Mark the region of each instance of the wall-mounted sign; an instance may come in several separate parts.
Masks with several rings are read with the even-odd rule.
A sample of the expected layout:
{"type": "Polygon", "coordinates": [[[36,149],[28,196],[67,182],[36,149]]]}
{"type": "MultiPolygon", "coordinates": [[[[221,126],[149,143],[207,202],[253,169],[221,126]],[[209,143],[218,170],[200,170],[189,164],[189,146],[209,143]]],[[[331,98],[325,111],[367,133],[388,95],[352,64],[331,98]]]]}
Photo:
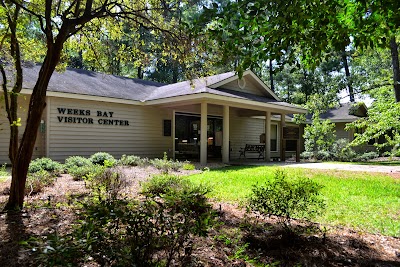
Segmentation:
{"type": "Polygon", "coordinates": [[[57,116],[58,121],[61,123],[66,123],[89,124],[109,125],[116,126],[129,126],[129,121],[125,120],[115,119],[113,116],[115,112],[105,111],[98,111],[94,112],[95,118],[90,117],[92,114],[91,110],[87,109],[78,109],[62,108],[58,107],[58,114],[63,115],[68,115],[66,116],[57,116]],[[72,115],[74,116],[67,116],[72,115]]]}
{"type": "Polygon", "coordinates": [[[299,127],[293,126],[286,126],[284,127],[283,128],[283,138],[286,139],[299,140],[300,138],[300,131],[299,127]]]}

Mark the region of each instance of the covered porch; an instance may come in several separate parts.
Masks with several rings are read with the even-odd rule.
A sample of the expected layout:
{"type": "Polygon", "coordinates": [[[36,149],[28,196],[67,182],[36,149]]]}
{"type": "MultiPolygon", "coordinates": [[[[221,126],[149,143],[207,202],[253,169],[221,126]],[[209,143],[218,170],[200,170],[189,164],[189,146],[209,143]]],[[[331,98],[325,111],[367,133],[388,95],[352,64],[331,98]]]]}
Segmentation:
{"type": "Polygon", "coordinates": [[[284,127],[288,124],[292,124],[287,114],[302,113],[303,110],[290,107],[284,107],[274,106],[263,103],[234,103],[237,101],[226,101],[216,100],[211,97],[176,102],[160,103],[159,106],[170,110],[172,117],[171,126],[172,158],[187,159],[199,161],[201,165],[206,165],[210,159],[213,163],[217,161],[228,164],[232,162],[245,161],[269,162],[274,161],[283,161],[294,153],[298,157],[300,150],[300,140],[296,140],[293,148],[293,143],[290,154],[285,153],[284,127]],[[252,151],[251,146],[256,146],[261,151],[252,151]]]}

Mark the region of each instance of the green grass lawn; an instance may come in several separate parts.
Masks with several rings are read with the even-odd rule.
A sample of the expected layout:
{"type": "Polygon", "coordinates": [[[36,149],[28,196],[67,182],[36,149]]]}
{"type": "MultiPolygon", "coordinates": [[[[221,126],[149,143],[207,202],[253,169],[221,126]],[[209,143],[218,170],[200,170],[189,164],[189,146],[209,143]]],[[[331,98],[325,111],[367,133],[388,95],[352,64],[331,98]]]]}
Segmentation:
{"type": "MultiPolygon", "coordinates": [[[[347,171],[325,170],[318,170],[291,168],[285,168],[288,178],[308,177],[320,184],[324,186],[322,192],[327,204],[326,212],[315,220],[320,223],[334,225],[341,225],[372,233],[380,233],[385,235],[400,236],[400,181],[383,174],[381,175],[347,171]]],[[[241,166],[239,167],[230,167],[213,170],[196,175],[190,176],[191,180],[197,183],[203,183],[209,185],[214,191],[210,193],[210,197],[223,201],[244,203],[247,196],[251,193],[252,185],[257,184],[262,184],[266,181],[272,179],[277,168],[273,166],[241,166]]]]}

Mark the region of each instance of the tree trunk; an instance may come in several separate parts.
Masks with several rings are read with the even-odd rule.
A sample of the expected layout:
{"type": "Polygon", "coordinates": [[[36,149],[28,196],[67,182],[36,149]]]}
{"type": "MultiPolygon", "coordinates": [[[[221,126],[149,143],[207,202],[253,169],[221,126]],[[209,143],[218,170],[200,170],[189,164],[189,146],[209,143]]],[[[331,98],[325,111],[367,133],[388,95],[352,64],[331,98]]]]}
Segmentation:
{"type": "Polygon", "coordinates": [[[29,165],[32,156],[43,111],[46,105],[46,93],[49,82],[52,75],[59,60],[62,47],[58,52],[51,49],[49,51],[40,70],[39,75],[31,96],[25,130],[12,166],[12,177],[9,200],[5,207],[5,210],[19,209],[23,208],[26,179],[29,165]]]}
{"type": "Polygon", "coordinates": [[[347,59],[346,51],[344,50],[342,53],[342,59],[345,70],[346,79],[346,83],[348,88],[350,98],[350,102],[355,102],[354,91],[351,82],[350,72],[347,59]]]}
{"type": "Polygon", "coordinates": [[[273,75],[273,71],[272,60],[270,60],[269,63],[269,71],[270,81],[271,89],[274,93],[275,91],[274,82],[273,75]]]}
{"type": "Polygon", "coordinates": [[[390,41],[390,43],[392,62],[393,74],[394,90],[396,102],[400,102],[400,72],[399,61],[398,50],[398,46],[396,42],[396,38],[392,37],[390,41]]]}

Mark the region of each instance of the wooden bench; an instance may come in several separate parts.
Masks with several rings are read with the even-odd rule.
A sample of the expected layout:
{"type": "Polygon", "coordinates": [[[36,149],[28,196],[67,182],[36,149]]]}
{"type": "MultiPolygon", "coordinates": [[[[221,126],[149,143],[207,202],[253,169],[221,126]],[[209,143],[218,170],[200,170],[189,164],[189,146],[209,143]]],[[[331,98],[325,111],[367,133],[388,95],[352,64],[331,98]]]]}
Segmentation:
{"type": "Polygon", "coordinates": [[[250,144],[246,144],[244,148],[240,148],[239,153],[240,153],[239,157],[240,159],[243,155],[245,159],[246,157],[247,159],[246,154],[252,153],[253,154],[257,154],[258,156],[258,160],[260,159],[264,159],[265,145],[258,145],[250,144]]]}

